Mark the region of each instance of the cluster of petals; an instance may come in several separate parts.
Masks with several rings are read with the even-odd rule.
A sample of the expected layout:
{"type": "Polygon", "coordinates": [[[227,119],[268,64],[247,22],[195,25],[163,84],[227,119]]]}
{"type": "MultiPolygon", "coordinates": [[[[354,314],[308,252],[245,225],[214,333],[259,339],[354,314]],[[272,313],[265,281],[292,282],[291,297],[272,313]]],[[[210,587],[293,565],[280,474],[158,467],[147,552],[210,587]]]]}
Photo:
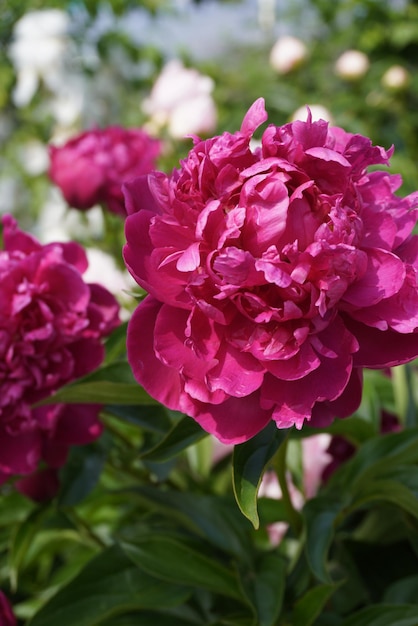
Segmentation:
{"type": "Polygon", "coordinates": [[[122,184],[151,171],[156,167],[156,161],[160,153],[161,145],[157,139],[151,137],[142,129],[127,129],[117,126],[85,131],[69,139],[65,144],[58,146],[51,145],[49,175],[52,181],[60,188],[63,195],[70,206],[77,209],[86,210],[97,204],[104,204],[110,212],[125,216],[122,188],[122,184]]]}
{"type": "Polygon", "coordinates": [[[4,480],[13,475],[29,475],[36,471],[41,460],[51,468],[58,468],[64,463],[70,446],[88,443],[100,435],[101,427],[98,417],[100,407],[96,405],[57,405],[34,406],[64,385],[91,372],[100,365],[104,357],[103,339],[119,324],[119,306],[113,295],[99,284],[87,284],[81,276],[87,268],[87,259],[83,249],[73,242],[42,245],[31,235],[20,230],[14,218],[6,214],[3,218],[3,248],[0,253],[0,479],[4,480]]]}
{"type": "Polygon", "coordinates": [[[151,395],[171,408],[187,413],[224,443],[240,443],[252,437],[273,419],[279,428],[300,427],[305,423],[319,427],[355,412],[361,400],[363,368],[383,368],[410,361],[418,355],[418,239],[412,232],[417,219],[418,193],[402,198],[394,195],[402,181],[382,168],[369,171],[369,166],[387,166],[391,154],[363,136],[350,134],[323,121],[296,121],[280,127],[267,125],[258,148],[251,149],[251,136],[267,119],[263,99],[256,100],[245,116],[240,131],[196,142],[188,155],[170,176],[156,172],[125,185],[127,208],[125,262],[133,277],[149,294],[134,312],[128,328],[128,357],[136,378],[151,395]]]}

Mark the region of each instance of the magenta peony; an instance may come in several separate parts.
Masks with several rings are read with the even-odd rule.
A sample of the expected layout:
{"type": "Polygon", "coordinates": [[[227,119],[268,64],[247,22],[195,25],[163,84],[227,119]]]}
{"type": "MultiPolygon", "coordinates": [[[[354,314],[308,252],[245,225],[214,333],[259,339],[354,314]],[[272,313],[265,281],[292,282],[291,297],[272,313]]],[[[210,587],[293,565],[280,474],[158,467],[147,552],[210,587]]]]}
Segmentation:
{"type": "Polygon", "coordinates": [[[296,121],[279,128],[270,124],[263,133],[260,148],[251,149],[250,142],[254,130],[268,118],[261,98],[247,112],[239,132],[196,142],[191,152],[171,176],[156,172],[125,185],[127,211],[125,261],[135,280],[150,293],[133,314],[128,329],[128,357],[136,378],[153,397],[170,407],[188,414],[223,442],[240,443],[252,437],[273,419],[279,428],[325,425],[356,410],[362,397],[362,367],[381,368],[406,362],[418,356],[418,293],[416,277],[418,266],[418,238],[411,234],[417,218],[418,193],[402,198],[394,195],[401,178],[383,171],[367,172],[369,165],[387,165],[391,152],[372,145],[366,137],[350,134],[323,121],[296,121]]]}
{"type": "Polygon", "coordinates": [[[86,210],[98,203],[105,204],[109,210],[117,214],[125,215],[123,196],[121,187],[123,182],[129,181],[154,169],[156,165],[156,160],[160,152],[160,142],[152,138],[142,129],[127,129],[116,127],[87,131],[75,136],[62,146],[50,146],[50,162],[49,175],[51,179],[61,190],[67,202],[76,209],[86,210]]]}
{"type": "Polygon", "coordinates": [[[60,387],[90,372],[99,366],[104,356],[103,339],[119,324],[119,306],[114,297],[100,285],[84,283],[82,276],[87,267],[87,260],[83,249],[76,243],[53,243],[43,246],[35,238],[19,229],[15,220],[10,215],[3,218],[3,235],[4,249],[0,251],[0,476],[3,481],[12,474],[28,475],[35,471],[41,459],[53,468],[60,467],[65,461],[69,446],[86,443],[96,439],[102,430],[98,419],[99,405],[50,405],[33,408],[34,404],[49,396],[60,387]]]}
{"type": "Polygon", "coordinates": [[[2,590],[0,592],[0,626],[16,626],[17,622],[16,617],[15,617],[9,600],[2,590]]]}

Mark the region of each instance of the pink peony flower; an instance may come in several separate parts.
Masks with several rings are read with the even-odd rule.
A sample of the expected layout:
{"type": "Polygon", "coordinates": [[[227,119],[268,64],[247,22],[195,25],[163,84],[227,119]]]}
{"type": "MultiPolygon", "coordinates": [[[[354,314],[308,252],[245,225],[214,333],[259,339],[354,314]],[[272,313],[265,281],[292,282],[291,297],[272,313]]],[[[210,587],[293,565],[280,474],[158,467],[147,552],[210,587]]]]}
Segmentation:
{"type": "Polygon", "coordinates": [[[16,618],[14,615],[10,602],[4,592],[0,590],[0,626],[16,626],[17,622],[16,618]]]}
{"type": "Polygon", "coordinates": [[[125,262],[136,281],[150,293],[133,314],[128,329],[128,357],[138,382],[159,401],[196,419],[202,427],[227,444],[248,440],[273,419],[279,428],[300,427],[306,422],[318,427],[356,411],[362,396],[362,367],[383,368],[411,360],[418,355],[418,292],[416,278],[418,263],[418,238],[411,234],[417,218],[417,193],[402,199],[394,195],[402,180],[383,171],[366,172],[369,165],[387,164],[391,153],[373,145],[366,137],[350,134],[323,121],[296,121],[282,127],[268,126],[262,135],[261,146],[252,151],[249,144],[254,130],[267,119],[262,98],[257,100],[246,114],[240,131],[197,142],[179,169],[170,176],[157,172],[125,185],[127,208],[125,262]]]}
{"type": "Polygon", "coordinates": [[[3,481],[12,474],[28,475],[35,471],[41,459],[52,467],[60,467],[65,461],[69,446],[90,442],[100,434],[101,428],[98,418],[99,405],[53,405],[31,408],[34,404],[49,396],[60,387],[90,372],[99,366],[104,356],[103,340],[119,323],[119,306],[114,297],[99,284],[86,284],[81,276],[88,266],[84,250],[76,243],[53,243],[43,246],[35,238],[19,229],[15,220],[10,215],[3,218],[3,236],[4,248],[0,253],[0,475],[3,481]]]}
{"type": "Polygon", "coordinates": [[[182,139],[189,135],[211,133],[215,130],[217,122],[217,111],[212,95],[214,83],[210,77],[200,74],[195,68],[187,68],[178,59],[173,59],[164,66],[153,87],[149,97],[143,102],[143,109],[150,117],[149,126],[159,132],[161,128],[166,127],[168,132],[173,138],[182,139]]]}
{"type": "Polygon", "coordinates": [[[124,216],[125,212],[121,184],[151,171],[156,167],[156,160],[160,152],[160,142],[152,138],[143,129],[126,129],[115,126],[102,129],[97,129],[84,132],[74,137],[62,146],[50,146],[50,164],[49,175],[51,179],[61,190],[66,200],[72,207],[83,210],[89,209],[98,203],[105,203],[110,211],[124,216]]]}

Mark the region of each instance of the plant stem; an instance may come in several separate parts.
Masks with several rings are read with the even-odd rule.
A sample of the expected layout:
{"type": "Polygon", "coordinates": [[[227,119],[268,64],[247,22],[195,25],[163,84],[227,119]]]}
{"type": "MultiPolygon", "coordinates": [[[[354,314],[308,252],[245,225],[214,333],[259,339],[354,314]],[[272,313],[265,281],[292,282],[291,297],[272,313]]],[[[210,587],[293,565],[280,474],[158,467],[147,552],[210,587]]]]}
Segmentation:
{"type": "Polygon", "coordinates": [[[303,523],[301,514],[295,508],[292,502],[289,490],[287,478],[287,466],[286,462],[289,434],[288,434],[280,446],[275,457],[275,467],[278,480],[282,494],[282,498],[288,518],[290,527],[296,537],[300,535],[303,523]]]}

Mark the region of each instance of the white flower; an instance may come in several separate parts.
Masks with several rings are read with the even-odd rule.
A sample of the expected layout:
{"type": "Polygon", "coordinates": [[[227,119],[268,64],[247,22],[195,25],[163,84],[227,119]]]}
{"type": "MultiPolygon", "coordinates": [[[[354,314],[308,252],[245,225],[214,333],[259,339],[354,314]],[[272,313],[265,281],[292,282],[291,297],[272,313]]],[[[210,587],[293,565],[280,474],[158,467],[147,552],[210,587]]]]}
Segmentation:
{"type": "Polygon", "coordinates": [[[166,64],[156,81],[149,97],[143,104],[143,109],[150,117],[149,127],[158,130],[165,125],[170,135],[175,138],[183,138],[188,135],[198,134],[209,134],[216,128],[217,118],[216,108],[211,94],[214,87],[212,79],[199,73],[196,69],[184,67],[180,60],[173,60],[166,64]]]}
{"type": "Polygon", "coordinates": [[[335,64],[335,73],[342,78],[346,80],[357,80],[364,76],[367,71],[368,71],[370,63],[367,55],[360,51],[356,50],[347,50],[338,58],[335,64]]]}
{"type": "Polygon", "coordinates": [[[24,144],[20,151],[20,160],[26,172],[32,176],[36,176],[46,171],[49,165],[49,157],[47,148],[45,144],[37,140],[33,139],[24,144]]]}
{"type": "Polygon", "coordinates": [[[395,91],[404,89],[408,85],[410,78],[410,74],[403,66],[399,65],[393,65],[386,71],[382,77],[381,81],[383,85],[387,88],[395,91]]]}
{"type": "Polygon", "coordinates": [[[298,120],[302,121],[306,121],[308,116],[308,109],[310,112],[312,117],[312,121],[317,121],[321,119],[332,123],[333,121],[331,113],[323,105],[317,104],[308,104],[299,108],[292,114],[291,119],[292,122],[298,120]]]}
{"type": "Polygon", "coordinates": [[[14,40],[9,48],[9,55],[14,65],[17,75],[17,80],[13,95],[14,103],[19,107],[27,105],[35,94],[41,80],[51,91],[55,91],[62,83],[64,70],[64,59],[67,53],[69,42],[67,35],[69,19],[66,13],[58,9],[46,9],[27,13],[14,25],[14,40]]]}
{"type": "Polygon", "coordinates": [[[291,36],[283,36],[276,41],[270,52],[270,64],[277,73],[282,74],[288,73],[300,66],[307,56],[307,50],[305,44],[298,38],[291,36]]]}

